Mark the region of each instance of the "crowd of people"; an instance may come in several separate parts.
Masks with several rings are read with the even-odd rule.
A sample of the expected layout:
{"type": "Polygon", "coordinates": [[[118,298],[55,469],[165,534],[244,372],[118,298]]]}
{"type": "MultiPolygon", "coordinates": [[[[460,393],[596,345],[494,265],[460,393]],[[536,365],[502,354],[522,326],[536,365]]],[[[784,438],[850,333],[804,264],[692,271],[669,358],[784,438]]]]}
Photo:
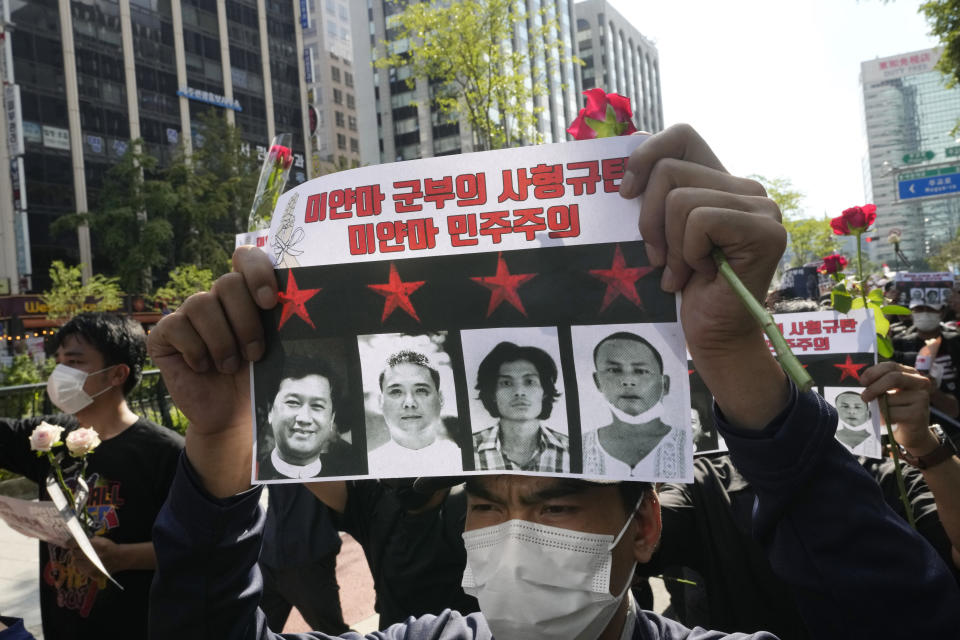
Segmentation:
{"type": "MultiPolygon", "coordinates": [[[[286,357],[267,412],[271,446],[255,456],[248,364],[266,353],[260,311],[276,306],[278,287],[271,263],[263,251],[247,246],[234,253],[234,271],[166,316],[147,338],[135,323],[106,314],[82,314],[60,329],[53,344],[58,365],[47,387],[63,415],[48,418],[70,429],[93,426],[102,441],[86,469],[86,482],[100,487],[94,546],[122,590],[108,581],[74,549],[40,544],[41,615],[46,638],[276,638],[294,605],[318,631],[302,638],[358,637],[343,621],[334,573],[341,530],[360,542],[373,576],[382,638],[521,639],[893,638],[954,637],[960,630],[960,461],[948,436],[930,427],[932,414],[960,418],[960,339],[941,302],[916,300],[906,321],[892,329],[895,356],[860,373],[863,392],[840,395],[836,410],[815,392],[800,392],[773,358],[756,323],[712,265],[711,249],[721,248],[755,298],[765,296],[786,242],[778,208],[754,180],[730,176],[696,131],[679,125],[652,137],[630,155],[619,192],[626,199],[644,195],[638,218],[651,265],[664,267],[663,290],[684,293],[680,319],[695,368],[715,400],[711,421],[730,452],[697,457],[691,484],[592,480],[611,465],[632,469],[666,449],[689,416],[650,412],[671,385],[658,350],[636,334],[616,332],[595,344],[593,381],[613,415],[583,451],[584,479],[516,474],[443,477],[333,481],[270,486],[266,514],[260,507],[262,485],[251,487],[251,467],[267,477],[338,476],[343,448],[336,428],[338,375],[301,358],[286,357]],[[147,347],[177,407],[191,420],[185,440],[133,414],[124,398],[139,378],[147,347]],[[885,396],[906,484],[907,503],[901,501],[893,460],[855,457],[866,405],[885,396]],[[697,584],[674,589],[670,616],[653,613],[642,584],[649,575],[693,575],[697,584]],[[620,435],[650,426],[639,450],[620,435]]],[[[556,399],[557,366],[544,350],[501,341],[480,364],[476,391],[495,424],[475,435],[476,468],[547,472],[565,468],[567,440],[544,425],[556,399]]],[[[430,448],[441,441],[439,377],[414,352],[391,358],[379,379],[390,446],[418,437],[430,448]]],[[[51,466],[29,448],[35,419],[0,419],[0,465],[44,484],[51,466]]],[[[18,621],[0,617],[0,640],[28,638],[18,621]]]]}

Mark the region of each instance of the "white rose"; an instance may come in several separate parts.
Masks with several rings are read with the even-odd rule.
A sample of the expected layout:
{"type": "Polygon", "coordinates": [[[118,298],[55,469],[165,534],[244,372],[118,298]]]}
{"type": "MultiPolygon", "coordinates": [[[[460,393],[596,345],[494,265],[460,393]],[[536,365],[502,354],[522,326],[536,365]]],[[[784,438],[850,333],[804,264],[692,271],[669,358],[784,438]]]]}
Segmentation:
{"type": "Polygon", "coordinates": [[[92,428],[78,428],[67,435],[66,440],[66,446],[71,456],[76,457],[81,457],[86,455],[95,449],[101,442],[97,432],[92,428]]]}
{"type": "Polygon", "coordinates": [[[60,438],[61,434],[64,430],[62,426],[52,425],[43,421],[34,429],[29,438],[31,450],[42,452],[46,452],[50,451],[52,447],[60,443],[60,438]]]}

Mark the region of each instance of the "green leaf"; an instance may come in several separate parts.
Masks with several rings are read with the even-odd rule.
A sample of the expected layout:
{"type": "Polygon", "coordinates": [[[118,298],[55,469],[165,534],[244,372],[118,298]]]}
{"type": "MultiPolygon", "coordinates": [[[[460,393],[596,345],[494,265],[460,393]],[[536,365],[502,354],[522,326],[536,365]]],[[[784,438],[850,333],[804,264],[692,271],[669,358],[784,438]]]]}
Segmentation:
{"type": "Polygon", "coordinates": [[[882,305],[884,301],[883,293],[881,289],[876,288],[869,291],[867,295],[868,300],[875,302],[882,305]]]}
{"type": "Polygon", "coordinates": [[[841,292],[845,294],[847,293],[847,290],[844,282],[841,281],[833,287],[831,291],[834,292],[841,292]]]}
{"type": "Polygon", "coordinates": [[[881,308],[882,312],[887,315],[908,315],[911,313],[909,309],[900,305],[886,305],[881,308]]]}
{"type": "Polygon", "coordinates": [[[889,320],[872,305],[870,307],[875,309],[874,318],[876,333],[880,336],[885,336],[889,333],[890,324],[889,320]]]}
{"type": "Polygon", "coordinates": [[[846,313],[851,309],[852,298],[846,293],[835,290],[831,291],[831,305],[833,309],[841,313],[846,313]]]}
{"type": "Polygon", "coordinates": [[[852,300],[851,309],[861,309],[865,307],[864,299],[861,297],[857,297],[852,300]]]}
{"type": "Polygon", "coordinates": [[[892,341],[888,336],[884,335],[877,335],[878,354],[882,357],[887,358],[892,358],[894,351],[892,341]]]}

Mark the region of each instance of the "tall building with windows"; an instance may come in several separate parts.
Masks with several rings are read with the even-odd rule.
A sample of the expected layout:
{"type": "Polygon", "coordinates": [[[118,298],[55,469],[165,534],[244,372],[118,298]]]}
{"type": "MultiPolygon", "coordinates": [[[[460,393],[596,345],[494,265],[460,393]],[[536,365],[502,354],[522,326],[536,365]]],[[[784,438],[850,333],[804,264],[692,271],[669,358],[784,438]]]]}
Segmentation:
{"type": "Polygon", "coordinates": [[[12,25],[7,34],[21,113],[29,245],[32,255],[25,274],[28,288],[43,290],[49,265],[54,259],[97,266],[96,242],[82,228],[76,240],[50,234],[50,224],[63,213],[94,210],[105,173],[127,149],[132,139],[144,138],[145,150],[165,165],[181,144],[188,148],[203,142],[197,135],[197,117],[206,110],[222,111],[238,128],[253,153],[265,153],[275,132],[292,132],[295,163],[291,173],[292,184],[308,179],[309,140],[303,138],[307,122],[300,10],[304,0],[6,0],[12,25]]]}
{"type": "MultiPolygon", "coordinates": [[[[311,175],[316,176],[347,168],[360,166],[360,141],[356,99],[356,78],[354,65],[349,0],[305,0],[307,21],[303,28],[305,77],[310,115],[311,147],[311,175]]],[[[370,64],[367,58],[362,64],[370,64]]]]}
{"type": "Polygon", "coordinates": [[[654,133],[663,129],[663,118],[660,85],[659,55],[655,46],[605,0],[586,0],[575,5],[576,17],[576,35],[578,55],[584,64],[580,71],[583,91],[599,86],[608,92],[615,92],[630,98],[633,107],[635,124],[640,129],[654,133]]]}
{"type": "Polygon", "coordinates": [[[960,189],[960,150],[960,139],[953,131],[960,117],[960,88],[945,88],[945,77],[934,68],[942,52],[936,48],[875,59],[861,63],[860,83],[862,94],[866,154],[862,163],[866,198],[878,206],[877,241],[868,245],[871,259],[894,268],[897,263],[893,246],[886,241],[891,231],[897,230],[902,233],[901,249],[909,259],[916,260],[933,255],[942,243],[954,238],[960,225],[960,189]]]}
{"type": "MultiPolygon", "coordinates": [[[[408,69],[373,70],[368,62],[373,58],[385,56],[384,42],[398,48],[406,45],[395,41],[398,31],[396,16],[406,5],[388,0],[359,0],[351,3],[356,69],[358,116],[361,122],[368,123],[361,133],[361,156],[365,164],[455,154],[473,150],[472,137],[465,119],[451,120],[430,109],[430,83],[421,79],[412,90],[407,85],[408,69]]],[[[529,61],[530,83],[544,86],[546,92],[534,98],[536,107],[542,107],[536,126],[545,143],[567,140],[565,129],[576,116],[581,106],[579,68],[572,61],[563,62],[555,55],[529,61]]],[[[575,53],[574,0],[522,0],[529,17],[525,26],[517,30],[511,46],[522,47],[545,21],[556,21],[558,32],[552,36],[561,40],[566,51],[575,53]]]]}

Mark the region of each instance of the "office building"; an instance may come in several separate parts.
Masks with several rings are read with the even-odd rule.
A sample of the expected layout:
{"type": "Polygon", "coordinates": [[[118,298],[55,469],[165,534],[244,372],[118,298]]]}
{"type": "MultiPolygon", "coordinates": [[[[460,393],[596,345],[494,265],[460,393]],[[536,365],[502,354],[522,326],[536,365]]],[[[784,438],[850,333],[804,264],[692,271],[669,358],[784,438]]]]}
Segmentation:
{"type": "MultiPolygon", "coordinates": [[[[397,14],[403,10],[403,5],[386,0],[351,1],[351,17],[353,25],[358,114],[360,121],[368,124],[361,133],[360,143],[362,162],[373,164],[473,151],[472,135],[464,118],[451,121],[430,109],[430,83],[420,79],[412,90],[407,85],[408,70],[371,69],[369,59],[386,56],[384,42],[391,42],[398,32],[397,14]]],[[[567,140],[565,129],[576,116],[581,104],[579,70],[572,61],[561,62],[556,55],[531,61],[528,67],[531,85],[544,86],[544,94],[533,97],[534,105],[541,108],[536,127],[545,143],[567,140]]],[[[567,52],[575,52],[573,0],[525,0],[528,21],[516,31],[511,47],[524,47],[531,36],[545,21],[556,21],[559,30],[553,37],[561,39],[567,52]]]]}
{"type": "Polygon", "coordinates": [[[576,37],[578,45],[578,55],[584,64],[580,71],[583,91],[599,86],[608,92],[615,92],[630,98],[633,107],[635,124],[639,129],[654,133],[663,129],[663,117],[660,84],[659,55],[655,46],[605,0],[586,0],[575,5],[576,17],[576,37]]]}
{"type": "MultiPolygon", "coordinates": [[[[50,226],[62,213],[94,211],[105,174],[137,137],[145,140],[145,150],[166,165],[180,145],[189,150],[199,143],[196,118],[206,110],[222,111],[237,127],[253,153],[264,154],[275,132],[292,132],[295,163],[291,173],[291,184],[308,179],[309,140],[303,140],[307,116],[302,49],[300,8],[305,2],[294,0],[6,0],[11,24],[5,36],[11,40],[12,74],[8,79],[19,87],[18,107],[21,120],[29,260],[21,259],[15,279],[34,291],[46,288],[48,264],[57,259],[98,271],[97,240],[82,226],[76,237],[51,235],[50,226]]],[[[10,208],[0,202],[0,217],[10,208]]]]}
{"type": "Polygon", "coordinates": [[[875,59],[861,63],[860,83],[862,92],[864,132],[867,152],[863,162],[865,193],[868,201],[876,204],[878,211],[876,241],[868,244],[871,259],[895,269],[898,263],[893,246],[886,241],[891,231],[897,230],[902,234],[901,249],[909,260],[916,261],[936,253],[940,245],[955,237],[960,220],[960,173],[960,143],[953,131],[960,117],[960,88],[945,88],[945,77],[934,68],[940,56],[940,49],[934,48],[875,59]]]}
{"type": "MultiPolygon", "coordinates": [[[[307,20],[303,27],[305,77],[310,115],[311,145],[311,175],[316,176],[338,170],[360,166],[360,141],[356,102],[356,78],[354,69],[349,0],[307,0],[307,20]]],[[[362,64],[369,65],[368,57],[362,64]]]]}

